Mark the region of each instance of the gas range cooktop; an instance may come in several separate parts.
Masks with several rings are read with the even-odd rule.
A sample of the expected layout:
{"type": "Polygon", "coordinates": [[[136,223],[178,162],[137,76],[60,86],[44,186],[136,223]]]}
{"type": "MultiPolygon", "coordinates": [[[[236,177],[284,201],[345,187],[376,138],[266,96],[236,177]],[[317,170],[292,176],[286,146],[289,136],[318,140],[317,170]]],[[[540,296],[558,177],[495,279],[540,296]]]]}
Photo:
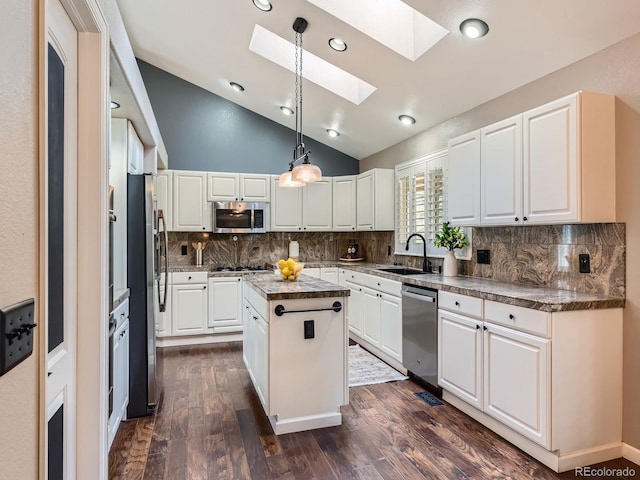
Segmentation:
{"type": "Polygon", "coordinates": [[[241,266],[235,267],[229,266],[225,266],[223,267],[216,267],[216,271],[219,272],[228,272],[239,271],[244,272],[249,271],[262,272],[267,271],[264,267],[254,266],[241,266]]]}

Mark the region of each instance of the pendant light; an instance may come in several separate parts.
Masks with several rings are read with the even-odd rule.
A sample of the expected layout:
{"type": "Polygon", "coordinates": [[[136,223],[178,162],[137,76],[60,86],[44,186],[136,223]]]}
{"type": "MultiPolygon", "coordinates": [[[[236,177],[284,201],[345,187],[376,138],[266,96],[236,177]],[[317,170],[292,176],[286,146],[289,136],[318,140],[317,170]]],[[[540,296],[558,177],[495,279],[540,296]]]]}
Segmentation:
{"type": "Polygon", "coordinates": [[[296,105],[295,109],[296,119],[296,147],[294,148],[293,159],[289,166],[289,171],[285,172],[280,176],[279,185],[283,187],[298,187],[310,182],[315,182],[321,180],[322,173],[319,167],[310,163],[309,156],[311,152],[305,150],[304,139],[302,131],[302,58],[303,54],[302,41],[302,34],[308,25],[307,21],[303,18],[299,17],[294,21],[293,28],[296,34],[295,55],[295,69],[296,105]],[[302,160],[301,164],[294,167],[295,163],[302,160]]]}

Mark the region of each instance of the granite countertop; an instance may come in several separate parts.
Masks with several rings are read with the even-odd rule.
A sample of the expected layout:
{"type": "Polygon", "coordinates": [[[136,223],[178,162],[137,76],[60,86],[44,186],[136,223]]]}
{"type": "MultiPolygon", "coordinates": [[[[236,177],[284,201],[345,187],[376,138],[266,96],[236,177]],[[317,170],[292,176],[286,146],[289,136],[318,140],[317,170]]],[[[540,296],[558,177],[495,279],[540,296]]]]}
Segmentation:
{"type": "Polygon", "coordinates": [[[338,297],[345,297],[350,295],[350,289],[339,285],[302,274],[296,281],[283,281],[273,273],[269,273],[258,273],[245,277],[245,281],[251,284],[260,295],[268,300],[295,299],[315,298],[338,297]]]}
{"type": "MultiPolygon", "coordinates": [[[[449,292],[472,296],[507,304],[549,312],[614,308],[623,308],[625,304],[624,298],[586,293],[514,283],[502,282],[484,278],[467,276],[445,277],[439,274],[399,275],[381,271],[378,269],[394,266],[363,262],[321,261],[323,262],[305,262],[305,268],[338,267],[399,281],[403,283],[421,286],[449,292]]],[[[209,272],[209,276],[242,276],[253,284],[263,284],[260,278],[265,279],[265,295],[283,295],[278,297],[265,297],[269,299],[276,298],[303,298],[313,296],[341,296],[346,294],[318,295],[318,291],[327,288],[343,288],[305,275],[303,282],[281,282],[274,274],[248,271],[236,272],[209,272]],[[273,280],[272,285],[266,279],[273,280]]],[[[209,271],[209,267],[182,266],[170,268],[170,271],[209,271]]]]}
{"type": "Polygon", "coordinates": [[[380,271],[379,267],[389,267],[385,265],[365,264],[356,266],[352,265],[345,266],[341,264],[340,267],[399,281],[408,284],[422,286],[439,290],[477,297],[498,302],[542,311],[551,312],[613,308],[622,308],[625,304],[625,298],[586,293],[515,283],[502,282],[484,278],[466,276],[446,277],[440,274],[423,274],[403,276],[380,271]]]}

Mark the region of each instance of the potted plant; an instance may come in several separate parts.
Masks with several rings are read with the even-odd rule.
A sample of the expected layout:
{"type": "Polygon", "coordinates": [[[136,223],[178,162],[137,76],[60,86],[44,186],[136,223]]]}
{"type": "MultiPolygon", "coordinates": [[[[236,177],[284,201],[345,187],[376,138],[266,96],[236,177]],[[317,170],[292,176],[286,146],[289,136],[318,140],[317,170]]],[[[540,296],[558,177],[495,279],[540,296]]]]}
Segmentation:
{"type": "Polygon", "coordinates": [[[434,245],[437,247],[446,247],[447,251],[443,265],[443,276],[457,276],[457,261],[454,254],[454,250],[462,248],[469,244],[468,240],[464,232],[462,232],[460,227],[456,226],[450,226],[448,222],[444,222],[441,227],[440,231],[435,234],[434,245]]]}

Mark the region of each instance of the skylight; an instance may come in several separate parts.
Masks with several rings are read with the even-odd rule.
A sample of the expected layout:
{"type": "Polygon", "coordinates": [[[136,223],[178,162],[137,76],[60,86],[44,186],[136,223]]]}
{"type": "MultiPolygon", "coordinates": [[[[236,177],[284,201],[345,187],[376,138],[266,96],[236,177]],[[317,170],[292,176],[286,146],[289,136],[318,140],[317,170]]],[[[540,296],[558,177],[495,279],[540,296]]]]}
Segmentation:
{"type": "MultiPolygon", "coordinates": [[[[358,105],[375,91],[376,87],[343,70],[305,50],[304,55],[304,64],[303,77],[308,80],[358,105]]],[[[295,73],[295,45],[264,28],[256,24],[251,38],[249,49],[254,52],[290,71],[295,73]]]]}
{"type": "Polygon", "coordinates": [[[313,4],[410,60],[414,61],[431,48],[450,32],[400,0],[387,0],[373,2],[369,0],[307,0],[313,4]]]}

